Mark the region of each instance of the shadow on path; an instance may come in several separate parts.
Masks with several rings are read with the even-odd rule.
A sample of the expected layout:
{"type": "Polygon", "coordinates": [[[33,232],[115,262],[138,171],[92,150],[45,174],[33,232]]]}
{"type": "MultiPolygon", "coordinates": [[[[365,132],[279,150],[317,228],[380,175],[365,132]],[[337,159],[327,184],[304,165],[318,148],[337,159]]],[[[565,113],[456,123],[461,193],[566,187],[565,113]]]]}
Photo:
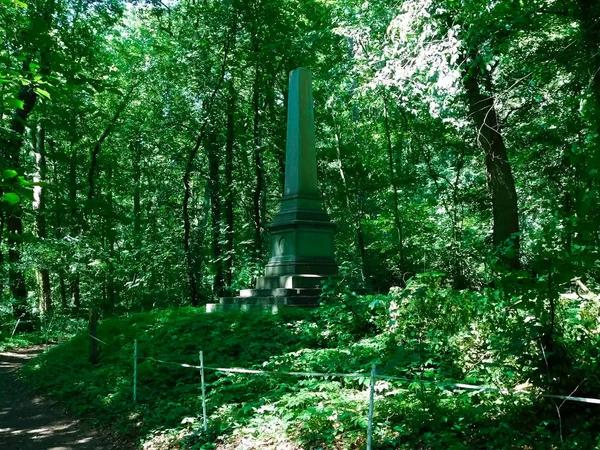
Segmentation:
{"type": "Polygon", "coordinates": [[[36,356],[42,351],[44,347],[36,347],[0,353],[0,449],[5,450],[123,450],[136,448],[130,443],[116,440],[114,436],[103,434],[78,421],[67,416],[61,407],[56,403],[39,396],[32,391],[17,378],[17,370],[28,360],[36,356]]]}

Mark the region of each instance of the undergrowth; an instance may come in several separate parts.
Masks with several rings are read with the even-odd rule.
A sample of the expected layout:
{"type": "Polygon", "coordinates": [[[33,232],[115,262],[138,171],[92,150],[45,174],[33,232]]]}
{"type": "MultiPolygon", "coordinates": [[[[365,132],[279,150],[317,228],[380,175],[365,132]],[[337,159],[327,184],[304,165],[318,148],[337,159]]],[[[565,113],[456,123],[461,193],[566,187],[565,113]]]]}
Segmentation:
{"type": "Polygon", "coordinates": [[[478,292],[445,289],[437,274],[428,274],[387,296],[358,296],[336,285],[326,286],[322,305],[316,310],[285,310],[278,314],[219,313],[209,314],[190,308],[156,311],[102,321],[97,335],[103,342],[98,366],[88,363],[89,338],[85,332],[50,350],[24,367],[23,376],[39,389],[65,402],[72,410],[140,437],[147,447],[204,449],[219,448],[253,448],[356,449],[365,447],[368,409],[368,376],[356,378],[320,378],[273,374],[226,374],[206,370],[209,429],[203,432],[199,371],[154,360],[198,365],[198,353],[202,349],[206,366],[251,368],[272,372],[314,372],[369,373],[373,363],[380,374],[402,377],[408,381],[378,380],[376,386],[374,448],[433,449],[543,449],[550,448],[589,449],[598,447],[598,406],[548,400],[539,396],[542,391],[568,395],[578,385],[577,395],[591,395],[600,387],[597,357],[598,336],[597,303],[561,300],[554,305],[553,332],[548,338],[547,300],[534,285],[511,291],[491,288],[478,292]],[[458,390],[436,382],[451,380],[505,388],[504,393],[481,390],[458,390]],[[133,340],[138,339],[137,405],[132,404],[133,340]],[[529,394],[508,395],[518,385],[529,394]]]}
{"type": "Polygon", "coordinates": [[[54,313],[45,318],[37,319],[35,325],[36,331],[24,333],[21,330],[22,326],[22,322],[15,320],[12,316],[12,311],[8,310],[0,310],[0,351],[4,351],[24,347],[55,344],[67,340],[83,330],[87,329],[87,321],[81,318],[73,318],[61,312],[54,313]]]}

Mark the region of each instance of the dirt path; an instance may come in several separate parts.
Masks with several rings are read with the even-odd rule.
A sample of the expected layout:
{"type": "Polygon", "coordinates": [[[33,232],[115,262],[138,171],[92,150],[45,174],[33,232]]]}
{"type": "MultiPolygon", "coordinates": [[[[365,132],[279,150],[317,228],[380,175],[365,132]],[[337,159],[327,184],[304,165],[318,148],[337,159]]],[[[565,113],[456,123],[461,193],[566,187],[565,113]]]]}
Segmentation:
{"type": "Polygon", "coordinates": [[[44,349],[38,347],[0,353],[0,449],[5,450],[126,450],[135,448],[132,444],[117,439],[112,435],[95,430],[79,421],[67,416],[62,408],[56,403],[35,394],[17,378],[16,372],[27,360],[34,357],[44,349]]]}

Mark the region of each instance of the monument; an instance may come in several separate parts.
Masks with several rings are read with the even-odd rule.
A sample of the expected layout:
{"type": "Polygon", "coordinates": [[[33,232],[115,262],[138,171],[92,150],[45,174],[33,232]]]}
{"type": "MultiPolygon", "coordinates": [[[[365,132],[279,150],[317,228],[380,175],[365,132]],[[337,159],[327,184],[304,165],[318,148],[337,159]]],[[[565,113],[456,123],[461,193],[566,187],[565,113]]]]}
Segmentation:
{"type": "Polygon", "coordinates": [[[289,83],[285,176],[284,194],[281,200],[280,210],[268,227],[270,233],[269,258],[263,277],[258,278],[255,288],[242,290],[238,297],[220,298],[220,304],[207,304],[207,311],[240,307],[246,309],[257,307],[276,310],[278,306],[317,306],[319,297],[321,280],[338,274],[338,267],[334,260],[334,226],[323,208],[317,181],[314,114],[312,92],[312,76],[310,71],[300,68],[290,72],[289,83]]]}

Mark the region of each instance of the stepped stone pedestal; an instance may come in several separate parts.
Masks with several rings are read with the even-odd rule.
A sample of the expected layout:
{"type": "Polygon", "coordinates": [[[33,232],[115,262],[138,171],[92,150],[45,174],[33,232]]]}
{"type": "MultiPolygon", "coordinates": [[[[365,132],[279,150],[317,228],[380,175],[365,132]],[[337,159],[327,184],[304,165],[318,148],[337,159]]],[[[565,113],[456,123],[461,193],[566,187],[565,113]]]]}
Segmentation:
{"type": "Polygon", "coordinates": [[[313,307],[318,305],[321,280],[337,276],[338,267],[334,260],[334,226],[323,208],[317,181],[314,116],[312,92],[312,75],[308,70],[300,68],[290,72],[288,106],[285,184],[280,210],[268,227],[270,236],[269,259],[263,277],[258,278],[254,289],[243,289],[237,297],[221,298],[219,304],[207,304],[207,311],[234,309],[250,310],[255,309],[269,309],[275,313],[280,306],[313,307]]]}

